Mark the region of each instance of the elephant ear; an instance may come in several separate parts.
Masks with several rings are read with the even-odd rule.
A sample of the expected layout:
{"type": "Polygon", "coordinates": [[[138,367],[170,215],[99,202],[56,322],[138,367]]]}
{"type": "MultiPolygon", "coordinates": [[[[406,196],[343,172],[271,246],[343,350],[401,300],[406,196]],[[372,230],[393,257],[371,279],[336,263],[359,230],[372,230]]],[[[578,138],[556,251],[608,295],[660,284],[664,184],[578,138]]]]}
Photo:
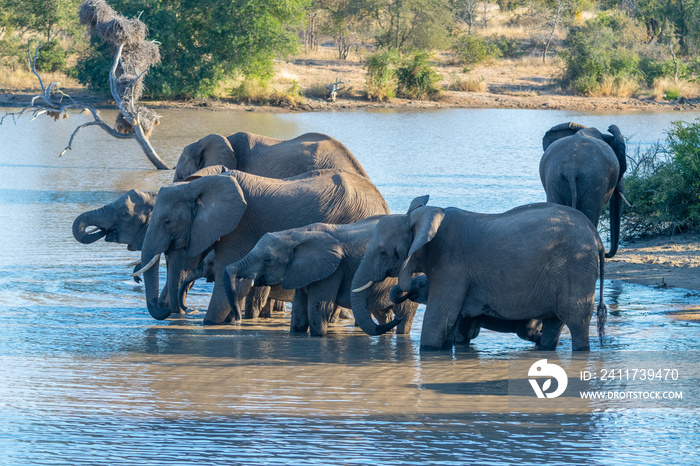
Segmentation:
{"type": "Polygon", "coordinates": [[[223,165],[231,169],[235,169],[237,165],[236,159],[232,148],[229,142],[225,137],[215,134],[210,134],[196,142],[186,146],[177,163],[175,173],[174,182],[182,181],[194,173],[203,168],[214,165],[223,165]]]}
{"type": "Polygon", "coordinates": [[[283,278],[282,287],[286,289],[298,289],[328,277],[336,271],[339,266],[343,256],[343,250],[339,241],[328,233],[320,231],[306,231],[302,232],[292,232],[289,237],[294,245],[286,273],[283,278]]]}
{"type": "Polygon", "coordinates": [[[420,207],[426,206],[429,200],[429,195],[423,195],[425,196],[416,197],[411,203],[407,212],[407,214],[409,214],[414,210],[420,207]]]}
{"type": "Polygon", "coordinates": [[[223,165],[215,165],[200,169],[185,179],[187,182],[204,177],[204,176],[219,175],[229,170],[223,165]]]}
{"type": "Polygon", "coordinates": [[[399,284],[402,290],[406,291],[410,290],[413,270],[413,254],[434,238],[445,216],[445,212],[443,208],[423,206],[415,210],[408,215],[409,219],[409,223],[413,238],[411,246],[406,259],[399,274],[399,284]]]}
{"type": "Polygon", "coordinates": [[[224,175],[207,176],[191,181],[187,186],[191,193],[194,204],[194,215],[187,248],[187,255],[194,256],[202,253],[221,238],[234,230],[245,212],[247,205],[243,191],[235,178],[224,174],[224,175]]]}
{"type": "Polygon", "coordinates": [[[576,134],[579,130],[588,128],[586,126],[572,122],[564,123],[555,126],[546,132],[542,140],[543,150],[546,151],[549,146],[558,139],[576,134]]]}
{"type": "Polygon", "coordinates": [[[619,171],[618,182],[622,179],[627,167],[626,156],[626,146],[624,137],[616,125],[612,125],[607,129],[610,135],[606,134],[602,135],[603,140],[611,146],[618,160],[619,166],[619,171]]]}

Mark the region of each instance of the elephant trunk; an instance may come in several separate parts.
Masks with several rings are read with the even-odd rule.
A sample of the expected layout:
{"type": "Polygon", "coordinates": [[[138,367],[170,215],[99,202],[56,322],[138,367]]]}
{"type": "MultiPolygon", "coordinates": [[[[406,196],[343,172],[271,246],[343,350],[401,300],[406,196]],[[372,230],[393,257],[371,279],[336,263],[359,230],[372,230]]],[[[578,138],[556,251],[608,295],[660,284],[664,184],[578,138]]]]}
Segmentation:
{"type": "Polygon", "coordinates": [[[203,277],[203,270],[199,267],[198,267],[184,279],[178,290],[178,301],[180,309],[187,310],[186,304],[186,297],[189,290],[191,288],[195,281],[203,277]]]}
{"type": "Polygon", "coordinates": [[[73,235],[76,240],[84,244],[90,244],[98,240],[107,235],[107,229],[99,225],[104,225],[104,217],[108,214],[107,209],[108,205],[103,207],[83,213],[76,218],[73,224],[72,229],[73,235]],[[86,231],[89,226],[93,226],[97,227],[97,230],[90,232],[86,231]]]}
{"type": "Polygon", "coordinates": [[[407,292],[401,295],[402,291],[399,285],[397,284],[390,289],[389,298],[393,303],[397,304],[401,304],[409,298],[410,294],[411,293],[407,292]]]}
{"type": "Polygon", "coordinates": [[[240,309],[238,291],[236,286],[237,282],[237,278],[240,268],[238,262],[225,267],[223,274],[223,284],[226,296],[227,299],[232,310],[236,321],[240,321],[242,317],[241,307],[240,309]]]}
{"type": "Polygon", "coordinates": [[[401,321],[401,319],[396,318],[390,322],[380,325],[375,322],[372,317],[369,308],[369,296],[372,286],[365,287],[371,280],[366,270],[368,268],[366,262],[363,260],[353,279],[351,302],[353,314],[355,318],[355,323],[366,333],[373,336],[383,334],[389,331],[398,325],[401,321]]]}
{"type": "Polygon", "coordinates": [[[169,308],[160,307],[159,302],[159,269],[160,255],[157,255],[158,258],[153,265],[143,273],[143,278],[145,289],[147,307],[150,314],[155,320],[165,320],[171,313],[169,308]]]}
{"type": "Polygon", "coordinates": [[[610,238],[611,242],[610,251],[604,255],[606,258],[610,258],[614,257],[617,251],[619,243],[621,220],[621,213],[622,191],[619,190],[619,187],[616,187],[610,200],[609,206],[610,216],[610,238]]]}

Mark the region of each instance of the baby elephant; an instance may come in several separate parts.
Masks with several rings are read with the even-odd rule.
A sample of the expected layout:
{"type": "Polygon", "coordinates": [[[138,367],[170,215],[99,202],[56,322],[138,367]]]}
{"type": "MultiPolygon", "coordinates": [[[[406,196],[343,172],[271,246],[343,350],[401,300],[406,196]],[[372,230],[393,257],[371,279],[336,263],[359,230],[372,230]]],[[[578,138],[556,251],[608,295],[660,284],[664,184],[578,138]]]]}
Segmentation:
{"type": "MultiPolygon", "coordinates": [[[[460,321],[454,328],[455,332],[453,340],[457,343],[469,345],[470,341],[477,337],[481,328],[503,333],[514,333],[524,340],[539,343],[542,335],[542,321],[537,319],[515,320],[506,320],[484,315],[473,318],[460,317],[460,321]]],[[[398,284],[392,287],[390,291],[390,297],[391,301],[398,304],[408,299],[417,303],[428,304],[429,284],[426,275],[418,275],[412,279],[410,288],[404,295],[398,284]]]]}
{"type": "MultiPolygon", "coordinates": [[[[223,279],[228,300],[234,311],[239,313],[236,279],[242,277],[255,279],[255,285],[280,285],[284,288],[295,290],[292,308],[291,332],[306,332],[309,328],[311,335],[322,336],[326,334],[328,324],[338,311],[338,307],[351,308],[351,284],[380,216],[375,216],[352,224],[336,225],[318,223],[299,228],[265,234],[244,258],[226,267],[223,279]]],[[[389,300],[389,290],[396,283],[396,279],[376,282],[369,291],[368,305],[370,311],[380,323],[379,327],[385,332],[398,325],[397,333],[409,333],[417,305],[411,302],[395,304],[389,300]],[[392,310],[396,318],[388,323],[392,310]]]]}

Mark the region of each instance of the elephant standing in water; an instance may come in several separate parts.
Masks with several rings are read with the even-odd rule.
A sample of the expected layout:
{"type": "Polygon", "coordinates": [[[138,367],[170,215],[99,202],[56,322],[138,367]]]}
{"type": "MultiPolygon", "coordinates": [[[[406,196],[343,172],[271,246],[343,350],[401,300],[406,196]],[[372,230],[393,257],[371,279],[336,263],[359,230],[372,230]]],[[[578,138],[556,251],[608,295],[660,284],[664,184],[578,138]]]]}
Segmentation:
{"type": "MultiPolygon", "coordinates": [[[[226,267],[224,274],[224,286],[229,303],[234,309],[238,304],[235,281],[239,276],[254,279],[257,285],[281,285],[284,289],[295,290],[292,308],[291,332],[310,331],[311,335],[322,336],[326,334],[328,324],[338,312],[340,306],[347,308],[351,307],[351,283],[369,242],[373,231],[380,217],[376,216],[355,223],[339,225],[317,223],[304,227],[265,234],[248,254],[240,260],[226,267]]],[[[369,310],[383,323],[389,321],[391,310],[399,321],[397,333],[409,334],[417,304],[409,302],[394,304],[388,298],[388,292],[396,280],[391,278],[374,285],[369,293],[369,310]]],[[[386,327],[394,327],[393,322],[386,327]]]]}
{"type": "MultiPolygon", "coordinates": [[[[541,339],[542,321],[537,319],[517,320],[505,320],[485,315],[481,315],[474,318],[464,318],[460,316],[454,342],[468,345],[470,341],[477,337],[481,328],[503,333],[514,333],[524,340],[539,343],[541,339]]],[[[412,278],[410,289],[404,294],[399,285],[395,285],[391,288],[389,296],[390,300],[395,303],[401,303],[407,300],[427,305],[429,292],[429,284],[426,275],[419,275],[412,278]]]]}
{"type": "Polygon", "coordinates": [[[378,328],[367,315],[367,288],[388,276],[398,277],[401,290],[410,291],[413,273],[424,273],[430,285],[421,335],[421,348],[436,349],[452,343],[460,318],[473,318],[483,315],[509,320],[542,319],[543,323],[539,349],[554,350],[564,323],[571,332],[573,350],[589,350],[589,326],[594,308],[596,281],[600,269],[600,302],[598,308],[598,332],[602,341],[607,310],[603,302],[604,248],[595,228],[581,212],[569,207],[548,203],[532,204],[518,207],[502,214],[478,214],[455,208],[444,209],[425,205],[428,201],[426,196],[414,200],[406,214],[384,216],[378,222],[367,250],[353,280],[352,310],[360,327],[370,335],[379,334],[378,328]]]}
{"type": "Polygon", "coordinates": [[[611,248],[605,257],[612,258],[616,253],[619,243],[621,216],[621,203],[625,201],[623,176],[626,170],[626,147],[624,138],[617,126],[611,125],[608,129],[609,134],[603,134],[594,128],[590,128],[574,123],[564,123],[551,128],[542,139],[544,152],[540,164],[540,177],[547,196],[547,201],[576,208],[585,214],[597,229],[600,216],[606,203],[610,200],[610,226],[611,248]]]}
{"type": "Polygon", "coordinates": [[[224,267],[243,258],[265,233],[299,227],[318,222],[338,224],[355,222],[374,215],[389,213],[388,206],[375,186],[365,177],[350,173],[340,173],[333,170],[320,170],[283,180],[261,177],[234,170],[218,175],[207,176],[185,183],[176,183],[159,191],[141,251],[145,287],[148,310],[154,318],[162,320],[177,310],[177,293],[182,280],[197,267],[203,253],[213,246],[215,283],[204,324],[220,324],[226,320],[231,310],[226,299],[222,278],[224,267]],[[157,297],[158,287],[157,266],[162,252],[167,255],[170,308],[159,308],[157,297]]]}
{"type": "Polygon", "coordinates": [[[222,165],[227,168],[262,176],[281,179],[320,169],[330,169],[357,174],[368,178],[367,174],[354,156],[342,143],[331,137],[320,133],[307,133],[290,140],[282,140],[246,132],[239,132],[226,137],[215,134],[211,134],[185,147],[177,163],[173,182],[185,181],[190,175],[207,166],[222,165]]]}

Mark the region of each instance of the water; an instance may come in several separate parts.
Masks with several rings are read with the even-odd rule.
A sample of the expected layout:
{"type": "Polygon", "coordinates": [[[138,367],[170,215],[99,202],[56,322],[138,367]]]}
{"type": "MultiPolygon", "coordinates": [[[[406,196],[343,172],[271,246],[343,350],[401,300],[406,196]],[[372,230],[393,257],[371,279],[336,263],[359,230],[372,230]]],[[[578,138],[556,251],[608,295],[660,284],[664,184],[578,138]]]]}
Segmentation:
{"type": "MultiPolygon", "coordinates": [[[[142,287],[129,279],[126,264],[139,256],[120,245],[99,242],[85,246],[72,239],[71,223],[79,213],[105,204],[130,188],[154,190],[172,180],[172,173],[154,171],[134,141],[115,141],[97,128],[86,128],[75,139],[74,150],[58,158],[74,127],[88,117],[77,115],[63,121],[24,118],[0,127],[0,239],[0,465],[348,464],[675,464],[696,461],[700,440],[697,403],[685,409],[636,409],[592,404],[585,409],[566,413],[547,407],[534,411],[513,411],[508,405],[508,360],[514,355],[536,357],[531,345],[513,336],[483,331],[470,347],[431,355],[418,351],[422,312],[418,313],[411,336],[368,337],[345,322],[332,329],[327,339],[288,334],[288,316],[231,326],[201,327],[202,312],[163,322],[152,321],[145,308],[142,287]]],[[[362,163],[395,212],[405,211],[412,198],[429,192],[433,204],[495,213],[520,204],[544,200],[537,172],[543,132],[556,124],[571,120],[605,129],[614,122],[631,138],[630,147],[662,140],[671,120],[697,118],[698,113],[593,115],[557,111],[491,110],[395,111],[286,114],[166,110],[152,141],[165,161],[174,164],[183,146],[211,132],[226,134],[244,129],[286,139],[308,131],[326,132],[344,142],[362,163]]],[[[607,281],[604,288],[610,311],[604,348],[592,337],[592,351],[597,354],[634,351],[684,352],[690,356],[700,349],[700,326],[669,319],[669,311],[700,299],[684,290],[665,290],[607,281]]],[[[204,309],[212,285],[197,284],[189,298],[195,309],[204,309]]],[[[570,337],[564,332],[558,355],[570,353],[570,337]]],[[[678,388],[693,391],[698,378],[680,381],[678,388]]]]}

